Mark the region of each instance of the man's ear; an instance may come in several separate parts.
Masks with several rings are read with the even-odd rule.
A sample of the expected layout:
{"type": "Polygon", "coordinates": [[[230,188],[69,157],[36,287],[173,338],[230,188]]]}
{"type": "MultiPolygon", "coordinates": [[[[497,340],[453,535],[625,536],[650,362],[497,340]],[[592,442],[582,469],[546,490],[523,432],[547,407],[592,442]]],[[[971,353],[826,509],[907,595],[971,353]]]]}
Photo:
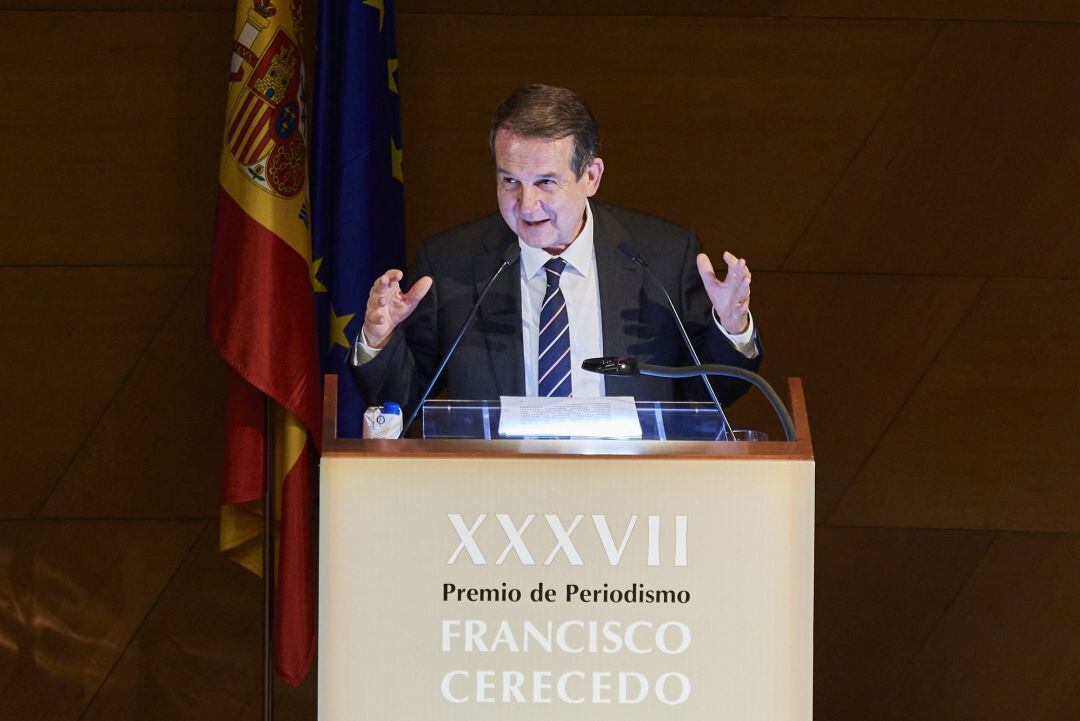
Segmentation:
{"type": "Polygon", "coordinates": [[[586,181],[586,191],[587,197],[591,197],[595,195],[598,190],[604,170],[604,163],[602,158],[597,157],[592,159],[586,168],[583,176],[586,181]]]}

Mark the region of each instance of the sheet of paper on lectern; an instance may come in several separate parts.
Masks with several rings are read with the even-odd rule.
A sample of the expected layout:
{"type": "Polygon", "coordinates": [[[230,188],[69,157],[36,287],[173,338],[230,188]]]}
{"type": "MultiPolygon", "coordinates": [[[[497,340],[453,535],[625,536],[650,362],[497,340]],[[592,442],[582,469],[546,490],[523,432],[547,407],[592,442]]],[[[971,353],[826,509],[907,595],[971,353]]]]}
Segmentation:
{"type": "Polygon", "coordinates": [[[499,429],[499,435],[506,437],[526,437],[547,436],[577,438],[641,438],[642,432],[634,399],[630,397],[573,398],[550,398],[502,396],[499,429]]]}

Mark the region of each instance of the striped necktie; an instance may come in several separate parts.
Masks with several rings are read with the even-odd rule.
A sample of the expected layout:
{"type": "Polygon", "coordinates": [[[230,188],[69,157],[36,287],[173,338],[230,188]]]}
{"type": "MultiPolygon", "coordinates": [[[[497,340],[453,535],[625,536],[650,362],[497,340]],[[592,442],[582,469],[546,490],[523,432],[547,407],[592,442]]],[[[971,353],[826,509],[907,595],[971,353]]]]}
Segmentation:
{"type": "Polygon", "coordinates": [[[538,370],[538,395],[542,397],[566,397],[572,395],[571,378],[570,336],[567,311],[563,294],[559,287],[561,275],[567,263],[561,258],[553,258],[545,264],[547,279],[547,287],[540,315],[538,370]]]}

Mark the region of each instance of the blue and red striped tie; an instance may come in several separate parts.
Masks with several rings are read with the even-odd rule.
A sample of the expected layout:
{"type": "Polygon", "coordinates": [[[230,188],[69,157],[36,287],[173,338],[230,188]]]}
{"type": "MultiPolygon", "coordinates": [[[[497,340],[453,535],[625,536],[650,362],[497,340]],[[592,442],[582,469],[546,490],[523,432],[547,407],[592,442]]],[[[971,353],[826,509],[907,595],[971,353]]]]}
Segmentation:
{"type": "Polygon", "coordinates": [[[544,265],[547,276],[547,286],[540,316],[538,378],[538,395],[542,397],[567,397],[572,395],[570,341],[568,318],[564,296],[559,287],[561,275],[567,263],[561,258],[553,258],[544,265]]]}

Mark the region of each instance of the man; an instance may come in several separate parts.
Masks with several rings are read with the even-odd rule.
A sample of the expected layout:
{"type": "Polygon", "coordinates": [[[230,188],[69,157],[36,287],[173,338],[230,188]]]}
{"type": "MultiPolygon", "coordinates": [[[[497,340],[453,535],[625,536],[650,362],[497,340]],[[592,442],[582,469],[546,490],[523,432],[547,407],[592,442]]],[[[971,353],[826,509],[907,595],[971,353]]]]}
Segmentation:
{"type": "MultiPolygon", "coordinates": [[[[371,402],[391,400],[414,406],[486,283],[513,243],[521,247],[520,261],[499,276],[446,369],[444,379],[451,399],[494,399],[501,395],[599,396],[628,394],[640,400],[706,399],[700,379],[676,381],[646,377],[604,377],[581,370],[582,359],[606,355],[626,355],[661,365],[688,365],[691,361],[660,288],[619,247],[627,247],[644,259],[671,294],[702,361],[729,364],[753,370],[761,363],[761,349],[749,310],[751,274],[744,261],[725,251],[726,279],[719,279],[693,231],[641,213],[588,201],[597,193],[606,166],[600,157],[597,124],[587,107],[569,90],[534,84],[517,90],[495,111],[489,141],[495,165],[499,212],[427,239],[418,250],[415,265],[419,279],[405,293],[400,269],[389,270],[372,285],[362,330],[354,343],[351,364],[361,390],[371,402]]],[[[714,384],[723,404],[745,391],[744,383],[722,380],[714,384]]]]}

